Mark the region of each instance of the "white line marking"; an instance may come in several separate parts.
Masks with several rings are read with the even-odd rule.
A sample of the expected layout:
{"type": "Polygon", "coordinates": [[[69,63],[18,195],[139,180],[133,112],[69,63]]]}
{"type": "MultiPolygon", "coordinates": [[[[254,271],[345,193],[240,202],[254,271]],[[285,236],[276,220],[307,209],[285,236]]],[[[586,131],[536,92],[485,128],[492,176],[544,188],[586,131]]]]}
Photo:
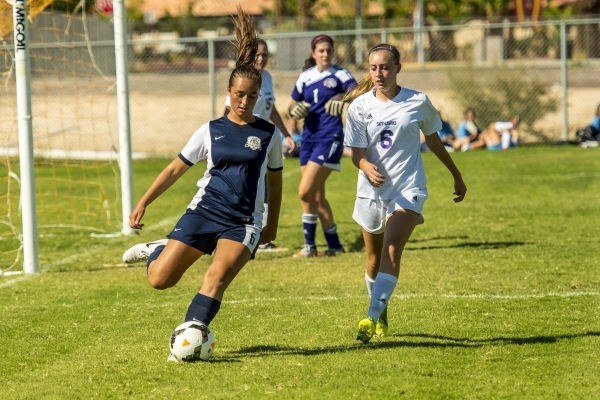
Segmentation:
{"type": "MultiPolygon", "coordinates": [[[[487,294],[424,294],[394,295],[393,297],[402,300],[429,298],[464,299],[489,300],[517,300],[576,297],[591,296],[600,296],[600,292],[576,292],[552,293],[545,294],[513,295],[487,294]]],[[[305,296],[282,298],[262,298],[231,300],[225,300],[221,303],[228,304],[242,304],[267,302],[304,301],[320,301],[324,302],[331,301],[341,301],[353,299],[368,299],[366,294],[362,296],[326,296],[322,297],[316,296],[305,296]]],[[[167,302],[158,304],[154,303],[114,303],[114,306],[140,308],[138,307],[151,308],[157,308],[180,307],[181,303],[167,302]]]]}
{"type": "Polygon", "coordinates": [[[24,275],[26,276],[21,276],[21,277],[10,280],[0,283],[0,288],[7,287],[22,281],[27,280],[35,276],[36,275],[24,275]]]}
{"type": "MultiPolygon", "coordinates": [[[[562,298],[588,296],[600,296],[600,292],[567,292],[561,293],[553,292],[555,293],[539,294],[511,295],[493,294],[421,294],[393,295],[393,297],[402,300],[426,298],[470,299],[489,300],[512,300],[527,299],[562,298]]],[[[366,293],[364,296],[350,296],[338,297],[334,296],[320,297],[309,296],[305,297],[275,298],[261,298],[223,301],[224,303],[231,304],[240,304],[254,302],[270,302],[293,301],[336,301],[363,298],[367,297],[366,293]]]]}

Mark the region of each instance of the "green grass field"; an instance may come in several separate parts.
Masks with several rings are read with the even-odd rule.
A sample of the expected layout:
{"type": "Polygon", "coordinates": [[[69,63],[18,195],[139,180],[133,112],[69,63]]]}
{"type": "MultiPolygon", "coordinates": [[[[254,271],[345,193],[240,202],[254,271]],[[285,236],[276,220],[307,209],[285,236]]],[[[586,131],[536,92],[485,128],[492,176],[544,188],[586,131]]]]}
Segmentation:
{"type": "MultiPolygon", "coordinates": [[[[465,202],[453,204],[451,176],[430,152],[424,155],[431,194],[423,212],[427,223],[416,228],[404,254],[400,281],[390,305],[390,336],[364,345],[355,340],[357,322],[366,314],[368,303],[364,280],[364,253],[359,228],[351,219],[357,171],[345,157],[342,173],[334,174],[328,185],[328,198],[333,205],[341,236],[348,253],[335,258],[294,259],[290,256],[302,243],[300,207],[295,193],[300,176],[296,159],[286,159],[284,201],[277,244],[290,251],[257,255],[230,286],[219,314],[211,325],[217,339],[216,353],[209,362],[180,365],[166,362],[170,331],[180,323],[211,259],[206,256],[193,266],[174,289],[154,291],[146,281],[144,266],[122,267],[122,251],[140,241],[148,241],[167,235],[195,192],[195,182],[203,171],[193,169],[148,210],[141,236],[106,239],[91,238],[88,232],[44,231],[39,241],[42,273],[34,276],[0,277],[0,398],[14,399],[37,398],[208,398],[517,399],[600,399],[600,150],[574,147],[531,147],[502,152],[453,153],[453,158],[462,171],[469,190],[465,202]]],[[[168,160],[150,160],[135,163],[136,201],[168,160]]],[[[325,241],[319,231],[318,241],[322,248],[325,241]]]]}

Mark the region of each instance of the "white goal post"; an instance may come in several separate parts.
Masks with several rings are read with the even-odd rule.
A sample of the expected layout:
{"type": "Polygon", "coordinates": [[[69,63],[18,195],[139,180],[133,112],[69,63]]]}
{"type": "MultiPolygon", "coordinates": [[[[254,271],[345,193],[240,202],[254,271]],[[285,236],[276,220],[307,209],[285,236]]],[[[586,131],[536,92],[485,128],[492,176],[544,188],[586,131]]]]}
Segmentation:
{"type": "MultiPolygon", "coordinates": [[[[10,172],[20,182],[20,203],[22,227],[20,238],[20,249],[16,250],[17,258],[13,265],[18,261],[20,250],[23,255],[23,271],[3,271],[4,266],[0,264],[0,275],[20,273],[32,274],[40,271],[38,252],[38,217],[36,208],[36,167],[35,154],[39,154],[34,142],[34,126],[32,106],[32,77],[30,54],[32,50],[29,34],[28,9],[32,5],[26,0],[12,0],[14,52],[13,61],[16,86],[16,123],[18,139],[18,152],[20,171],[20,178],[10,172]]],[[[121,225],[120,234],[128,235],[136,233],[129,225],[128,218],[133,209],[133,180],[129,104],[128,63],[127,56],[126,17],[124,0],[114,0],[113,24],[115,43],[114,49],[115,59],[117,106],[117,120],[119,140],[118,161],[120,176],[121,225]]],[[[93,65],[104,78],[104,76],[95,63],[91,47],[88,42],[89,56],[93,65]]],[[[45,0],[44,5],[38,4],[32,15],[39,13],[52,0],[45,0]]],[[[101,234],[96,237],[113,237],[117,234],[101,234]]],[[[85,0],[81,0],[77,8],[81,9],[85,0]]],[[[85,10],[83,10],[83,24],[85,25],[85,10]]],[[[77,153],[66,150],[64,154],[77,153]]],[[[7,157],[10,152],[7,148],[7,157]]],[[[85,35],[87,42],[87,31],[85,35]]]]}
{"type": "Polygon", "coordinates": [[[28,34],[27,5],[26,0],[14,0],[13,9],[15,65],[17,105],[17,121],[19,145],[22,216],[22,223],[23,271],[28,274],[39,272],[37,227],[36,220],[35,185],[33,149],[33,134],[30,77],[30,66],[28,34]]]}
{"type": "Polygon", "coordinates": [[[128,72],[126,27],[127,25],[124,0],[113,0],[113,17],[115,41],[115,52],[116,68],[118,115],[119,137],[120,148],[119,151],[121,178],[122,212],[122,233],[128,235],[136,233],[129,225],[129,216],[133,210],[133,183],[132,162],[131,141],[129,99],[129,91],[128,72]]]}

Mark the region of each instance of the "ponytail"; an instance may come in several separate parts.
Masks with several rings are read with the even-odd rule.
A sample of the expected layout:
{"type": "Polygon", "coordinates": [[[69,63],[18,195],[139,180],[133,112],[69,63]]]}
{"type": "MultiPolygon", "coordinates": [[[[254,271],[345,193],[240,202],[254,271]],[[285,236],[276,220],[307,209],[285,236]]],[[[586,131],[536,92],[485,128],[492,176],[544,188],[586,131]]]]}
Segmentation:
{"type": "Polygon", "coordinates": [[[236,67],[232,72],[229,79],[229,87],[233,86],[234,77],[241,77],[249,79],[262,86],[262,73],[254,67],[258,46],[260,40],[255,26],[254,19],[246,14],[243,10],[241,6],[237,5],[238,14],[237,18],[233,18],[234,32],[236,40],[234,44],[237,50],[236,59],[236,67]]]}
{"type": "Polygon", "coordinates": [[[355,87],[349,92],[344,95],[343,100],[345,102],[350,103],[362,94],[366,93],[374,87],[371,77],[369,73],[368,73],[363,76],[355,87]]]}

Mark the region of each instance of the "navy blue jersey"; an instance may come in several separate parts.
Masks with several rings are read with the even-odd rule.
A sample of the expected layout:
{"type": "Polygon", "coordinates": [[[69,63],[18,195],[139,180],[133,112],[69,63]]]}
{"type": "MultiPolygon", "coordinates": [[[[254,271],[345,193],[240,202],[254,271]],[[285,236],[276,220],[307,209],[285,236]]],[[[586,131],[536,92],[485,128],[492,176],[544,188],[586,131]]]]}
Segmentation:
{"type": "Polygon", "coordinates": [[[331,67],[319,73],[317,66],[309,68],[301,73],[297,80],[291,96],[296,102],[306,102],[310,104],[308,116],[304,119],[303,138],[303,142],[318,142],[343,141],[343,128],[341,116],[333,116],[325,111],[325,104],[336,95],[344,93],[356,85],[356,81],[348,71],[336,65],[332,65],[331,67]]]}
{"type": "Polygon", "coordinates": [[[281,134],[273,124],[259,118],[254,122],[246,125],[236,125],[225,116],[204,124],[194,134],[179,155],[181,160],[191,166],[202,160],[207,159],[207,168],[203,176],[197,183],[199,190],[187,208],[215,222],[253,224],[261,228],[264,209],[265,170],[277,171],[283,169],[283,159],[281,149],[281,134]]]}

